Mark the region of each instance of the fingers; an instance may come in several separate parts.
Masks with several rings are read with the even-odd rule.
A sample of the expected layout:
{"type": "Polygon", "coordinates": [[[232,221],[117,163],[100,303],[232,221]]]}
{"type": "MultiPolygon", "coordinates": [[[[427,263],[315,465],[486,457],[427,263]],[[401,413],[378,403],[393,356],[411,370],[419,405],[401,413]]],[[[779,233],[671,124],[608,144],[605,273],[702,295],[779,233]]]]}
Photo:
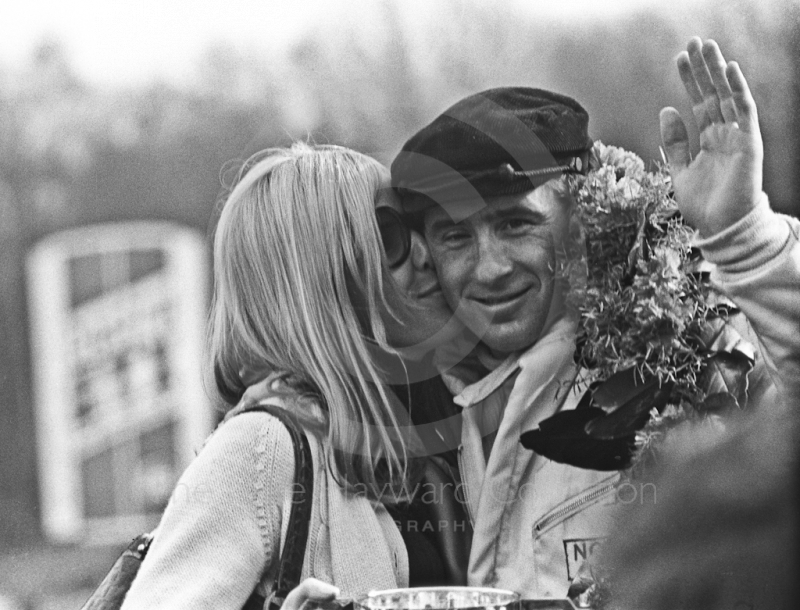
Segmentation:
{"type": "Polygon", "coordinates": [[[704,99],[702,94],[693,75],[691,63],[687,52],[682,52],[677,59],[677,63],[679,74],[692,104],[692,109],[698,129],[702,131],[710,122],[706,111],[704,99]]]}
{"type": "Polygon", "coordinates": [[[726,63],[716,42],[712,40],[708,40],[702,47],[702,56],[708,69],[713,85],[723,121],[728,122],[737,122],[737,113],[732,91],[726,75],[726,63]]]}
{"type": "Polygon", "coordinates": [[[669,166],[673,175],[689,165],[691,158],[689,139],[686,127],[677,110],[671,107],[667,107],[660,112],[660,124],[662,141],[669,166]]]}
{"type": "Polygon", "coordinates": [[[280,394],[282,390],[285,390],[285,381],[282,379],[285,373],[279,372],[273,372],[260,381],[247,387],[240,402],[245,406],[251,406],[261,401],[280,394]]]}
{"type": "Polygon", "coordinates": [[[737,62],[731,61],[726,68],[726,75],[731,87],[732,93],[736,108],[739,126],[740,129],[748,133],[759,133],[757,110],[756,104],[748,85],[737,62]]]}
{"type": "Polygon", "coordinates": [[[693,37],[687,45],[687,50],[678,56],[677,63],[679,74],[692,104],[693,113],[700,132],[713,123],[739,123],[745,115],[751,127],[755,116],[755,105],[747,85],[738,67],[733,68],[734,62],[727,64],[716,42],[712,40],[702,41],[697,37],[693,37]]]}
{"type": "Polygon", "coordinates": [[[331,601],[339,595],[340,591],[337,587],[314,578],[307,578],[288,594],[280,610],[299,610],[306,601],[311,601],[320,602],[331,601]]]}
{"type": "Polygon", "coordinates": [[[714,83],[705,60],[703,50],[704,46],[700,39],[696,37],[690,40],[687,49],[692,75],[703,97],[706,116],[709,122],[718,123],[723,121],[723,117],[721,112],[718,94],[714,83]]]}

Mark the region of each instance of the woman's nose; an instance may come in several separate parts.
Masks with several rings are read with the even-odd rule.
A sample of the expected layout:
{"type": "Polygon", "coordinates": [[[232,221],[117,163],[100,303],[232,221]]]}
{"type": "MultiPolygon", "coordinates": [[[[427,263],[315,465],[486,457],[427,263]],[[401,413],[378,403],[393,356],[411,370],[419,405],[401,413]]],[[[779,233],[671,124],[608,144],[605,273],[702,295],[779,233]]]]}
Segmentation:
{"type": "Polygon", "coordinates": [[[412,264],[415,269],[421,270],[434,268],[430,250],[423,236],[419,233],[411,230],[411,247],[410,256],[412,264]]]}

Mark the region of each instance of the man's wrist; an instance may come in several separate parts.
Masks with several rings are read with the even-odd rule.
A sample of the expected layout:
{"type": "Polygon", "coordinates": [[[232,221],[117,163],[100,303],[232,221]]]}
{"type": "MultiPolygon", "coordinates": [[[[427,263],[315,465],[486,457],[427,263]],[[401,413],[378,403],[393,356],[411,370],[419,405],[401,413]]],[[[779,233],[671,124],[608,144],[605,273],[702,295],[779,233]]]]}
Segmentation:
{"type": "Polygon", "coordinates": [[[696,237],[694,245],[701,249],[706,260],[715,264],[729,273],[738,273],[757,268],[771,260],[783,249],[791,233],[788,225],[782,217],[771,210],[767,195],[762,192],[756,207],[744,217],[729,227],[707,238],[696,237]]]}

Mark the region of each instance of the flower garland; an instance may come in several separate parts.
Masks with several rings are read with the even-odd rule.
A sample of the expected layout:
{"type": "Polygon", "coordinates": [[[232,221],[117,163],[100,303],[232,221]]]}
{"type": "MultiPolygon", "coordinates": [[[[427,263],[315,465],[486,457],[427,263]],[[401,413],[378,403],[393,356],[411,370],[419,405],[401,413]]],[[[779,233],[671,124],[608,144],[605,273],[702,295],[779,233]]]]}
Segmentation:
{"type": "Polygon", "coordinates": [[[575,202],[576,231],[586,251],[569,258],[565,270],[570,286],[566,302],[580,314],[575,360],[584,372],[583,380],[606,396],[630,394],[632,378],[635,385],[646,386],[648,380],[657,380],[657,386],[668,389],[658,397],[659,405],[642,402],[650,418],[636,433],[637,454],[632,462],[634,467],[670,426],[724,406],[739,405],[745,400],[746,376],[752,365],[752,353],[726,321],[738,310],[709,286],[707,265],[692,246],[693,230],[683,221],[672,193],[669,172],[661,165],[647,172],[643,160],[632,152],[596,141],[591,154],[589,174],[569,177],[570,190],[575,202]]]}

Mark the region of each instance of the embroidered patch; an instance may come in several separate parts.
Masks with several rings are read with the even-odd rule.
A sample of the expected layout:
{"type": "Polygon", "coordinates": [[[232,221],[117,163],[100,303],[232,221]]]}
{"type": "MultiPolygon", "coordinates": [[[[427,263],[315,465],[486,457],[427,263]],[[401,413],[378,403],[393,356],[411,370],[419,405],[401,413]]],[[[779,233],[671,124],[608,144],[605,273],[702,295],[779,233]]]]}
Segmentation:
{"type": "Polygon", "coordinates": [[[567,579],[571,582],[584,562],[590,559],[599,549],[605,537],[564,539],[563,542],[567,567],[567,579]]]}

